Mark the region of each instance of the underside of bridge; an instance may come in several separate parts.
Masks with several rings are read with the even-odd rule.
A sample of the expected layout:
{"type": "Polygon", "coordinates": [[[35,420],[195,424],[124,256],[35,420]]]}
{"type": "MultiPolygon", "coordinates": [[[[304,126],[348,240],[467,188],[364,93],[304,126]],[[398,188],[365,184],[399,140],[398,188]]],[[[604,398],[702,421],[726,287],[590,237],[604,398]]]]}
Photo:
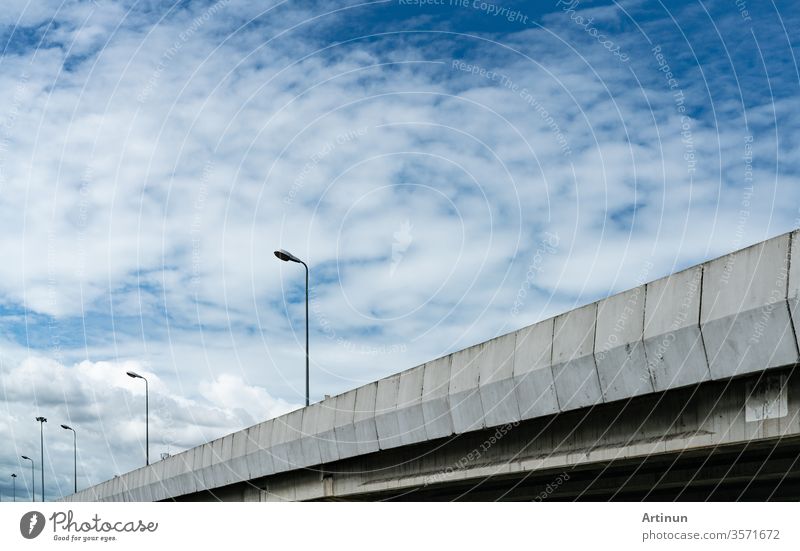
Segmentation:
{"type": "Polygon", "coordinates": [[[357,500],[490,500],[594,501],[687,500],[800,500],[800,399],[800,370],[795,366],[729,380],[712,382],[507,425],[371,454],[179,497],[180,501],[357,500]]]}
{"type": "Polygon", "coordinates": [[[715,449],[656,455],[637,459],[609,461],[562,470],[554,470],[508,476],[497,476],[456,484],[409,489],[366,496],[368,500],[409,501],[676,501],[800,501],[800,439],[780,439],[766,443],[720,447],[715,449]]]}

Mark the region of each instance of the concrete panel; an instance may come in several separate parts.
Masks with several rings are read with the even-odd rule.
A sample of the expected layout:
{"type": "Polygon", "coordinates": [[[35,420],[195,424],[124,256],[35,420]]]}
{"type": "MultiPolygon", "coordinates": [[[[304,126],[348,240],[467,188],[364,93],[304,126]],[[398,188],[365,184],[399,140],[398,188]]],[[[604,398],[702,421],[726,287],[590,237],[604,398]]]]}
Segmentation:
{"type": "Polygon", "coordinates": [[[797,342],[791,328],[787,295],[789,272],[789,235],[786,234],[710,262],[705,266],[703,282],[703,298],[701,310],[701,329],[707,352],[712,379],[720,379],[798,362],[797,342]]]}
{"type": "Polygon", "coordinates": [[[118,496],[118,501],[128,501],[128,500],[125,494],[126,488],[122,476],[114,478],[111,482],[111,488],[109,497],[118,496]]]}
{"type": "Polygon", "coordinates": [[[211,464],[205,476],[207,486],[211,488],[216,488],[224,485],[225,481],[225,477],[224,473],[228,470],[226,462],[230,457],[230,448],[231,434],[225,437],[216,439],[211,444],[211,464]],[[226,458],[224,450],[226,437],[228,440],[228,453],[226,458]]]}
{"type": "Polygon", "coordinates": [[[248,478],[253,478],[259,476],[263,469],[262,468],[259,451],[259,444],[258,440],[259,424],[246,429],[244,432],[245,460],[245,467],[248,473],[248,478]]]}
{"type": "Polygon", "coordinates": [[[168,459],[164,469],[162,483],[168,495],[179,495],[174,493],[177,482],[177,478],[181,473],[181,464],[185,461],[184,457],[189,452],[185,451],[173,456],[168,459]]]}
{"type": "Polygon", "coordinates": [[[232,434],[232,439],[230,459],[227,463],[228,471],[224,476],[227,483],[246,480],[250,479],[246,459],[246,449],[247,429],[232,434]]]}
{"type": "Polygon", "coordinates": [[[170,480],[175,484],[175,495],[180,495],[183,493],[193,493],[199,490],[197,478],[193,474],[194,464],[201,465],[201,452],[200,448],[194,448],[178,455],[179,461],[177,467],[177,475],[170,480]]]}
{"type": "Polygon", "coordinates": [[[275,467],[275,461],[271,449],[272,432],[274,420],[269,420],[252,427],[247,430],[247,452],[246,461],[251,478],[255,478],[263,476],[267,476],[276,472],[275,467]]]}
{"type": "Polygon", "coordinates": [[[593,303],[561,315],[554,318],[553,355],[553,378],[561,412],[602,403],[602,395],[593,352],[595,333],[597,304],[593,303]]]}
{"type": "Polygon", "coordinates": [[[288,462],[291,469],[300,468],[306,466],[303,459],[302,445],[303,431],[302,422],[305,408],[300,408],[288,414],[286,434],[288,462]]]}
{"type": "Polygon", "coordinates": [[[203,475],[203,470],[206,466],[210,466],[211,454],[211,450],[210,445],[206,443],[195,448],[193,448],[194,452],[192,460],[192,467],[190,474],[195,480],[196,488],[197,492],[208,488],[203,475]]]}
{"type": "Polygon", "coordinates": [[[304,409],[302,427],[303,437],[301,440],[301,450],[303,466],[310,466],[319,465],[322,461],[318,442],[319,438],[317,433],[318,429],[319,414],[322,406],[322,402],[317,402],[304,409]]]}
{"type": "Polygon", "coordinates": [[[451,380],[449,390],[449,399],[454,430],[457,434],[484,428],[484,414],[479,391],[479,358],[485,348],[481,345],[476,345],[464,350],[458,351],[452,355],[451,372],[451,380]]]}
{"type": "Polygon", "coordinates": [[[630,290],[605,299],[598,304],[595,338],[595,358],[600,385],[605,402],[618,400],[653,392],[653,385],[644,350],[643,335],[646,287],[643,285],[630,290]]]}
{"type": "Polygon", "coordinates": [[[335,431],[336,443],[340,458],[355,457],[358,453],[358,448],[356,442],[354,419],[356,395],[356,390],[352,390],[336,396],[335,431]]]}
{"type": "Polygon", "coordinates": [[[162,482],[164,479],[167,468],[172,459],[171,457],[170,457],[153,465],[151,484],[150,482],[151,490],[151,497],[152,501],[159,501],[167,498],[166,490],[162,482]]]}
{"type": "Polygon", "coordinates": [[[141,481],[141,469],[136,469],[128,474],[128,476],[120,477],[123,488],[123,500],[132,502],[138,501],[138,494],[137,489],[141,481]]]}
{"type": "Polygon", "coordinates": [[[644,340],[645,351],[652,382],[656,391],[663,391],[710,380],[710,374],[706,358],[706,352],[699,326],[703,267],[698,266],[646,284],[646,294],[644,340]]]}
{"type": "Polygon", "coordinates": [[[379,445],[381,449],[390,449],[401,445],[399,423],[396,410],[399,390],[399,385],[400,375],[399,374],[377,381],[377,388],[375,412],[376,431],[378,435],[379,445]]]}
{"type": "Polygon", "coordinates": [[[358,454],[361,455],[374,452],[380,449],[378,440],[377,429],[375,421],[375,409],[377,394],[377,383],[371,383],[360,387],[356,391],[356,398],[354,418],[354,422],[358,454]]]}
{"type": "Polygon", "coordinates": [[[292,468],[289,463],[288,454],[287,436],[288,428],[288,413],[274,419],[272,425],[271,435],[269,449],[272,456],[275,472],[283,472],[292,468]]]}
{"type": "Polygon", "coordinates": [[[147,483],[140,487],[135,490],[134,497],[135,501],[140,502],[152,502],[154,501],[153,497],[152,484],[147,484],[147,483]]]}
{"type": "Polygon", "coordinates": [[[213,448],[216,442],[215,440],[201,445],[202,452],[201,457],[201,467],[195,471],[198,480],[198,484],[201,484],[203,488],[210,489],[214,487],[214,479],[212,471],[212,465],[214,452],[213,448]]]}
{"type": "Polygon", "coordinates": [[[339,460],[339,454],[336,442],[334,427],[336,408],[336,397],[332,398],[328,398],[320,402],[320,407],[318,415],[317,430],[317,442],[320,453],[321,460],[324,464],[339,460]]]}
{"type": "Polygon", "coordinates": [[[553,414],[559,411],[558,404],[551,367],[553,328],[554,322],[552,318],[522,329],[517,332],[515,347],[514,366],[514,374],[515,388],[521,419],[530,419],[536,417],[553,414]]]}
{"type": "Polygon", "coordinates": [[[398,424],[400,432],[400,440],[402,445],[408,445],[421,442],[427,439],[421,402],[423,386],[424,366],[420,366],[401,372],[398,387],[397,412],[398,424]]]}
{"type": "Polygon", "coordinates": [[[144,502],[150,502],[154,501],[153,492],[153,483],[155,478],[154,473],[154,467],[162,462],[160,460],[154,464],[152,464],[144,469],[141,480],[141,485],[139,489],[139,493],[138,500],[144,502]]]}
{"type": "Polygon", "coordinates": [[[484,343],[484,351],[478,358],[479,370],[479,392],[483,410],[485,414],[485,424],[488,427],[520,421],[520,413],[515,390],[515,384],[513,373],[516,338],[516,333],[510,333],[484,343]]]}
{"type": "Polygon", "coordinates": [[[421,403],[427,438],[430,440],[450,436],[454,432],[449,402],[449,388],[451,365],[451,356],[447,356],[428,362],[424,366],[422,402],[421,403]]]}

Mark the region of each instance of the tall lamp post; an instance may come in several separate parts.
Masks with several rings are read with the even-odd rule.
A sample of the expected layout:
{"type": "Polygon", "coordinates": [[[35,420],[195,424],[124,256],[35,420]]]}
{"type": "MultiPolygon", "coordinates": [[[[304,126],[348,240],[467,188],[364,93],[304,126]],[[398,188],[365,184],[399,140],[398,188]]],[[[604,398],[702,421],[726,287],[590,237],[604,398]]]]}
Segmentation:
{"type": "Polygon", "coordinates": [[[16,499],[16,479],[17,475],[14,473],[11,474],[13,487],[12,493],[13,492],[13,500],[15,503],[16,499]]]}
{"type": "Polygon", "coordinates": [[[146,378],[132,371],[128,371],[127,375],[132,378],[137,378],[145,380],[146,392],[146,465],[149,465],[149,387],[148,382],[146,378]]]}
{"type": "Polygon", "coordinates": [[[35,467],[33,459],[27,456],[23,455],[20,457],[31,462],[31,501],[34,502],[35,500],[35,467]]]}
{"type": "Polygon", "coordinates": [[[292,254],[287,251],[281,249],[273,252],[278,259],[283,261],[301,263],[305,268],[305,294],[306,302],[305,306],[306,320],[306,365],[305,374],[306,406],[309,405],[309,324],[309,314],[308,316],[309,306],[308,292],[309,284],[309,270],[307,264],[292,254]]]}
{"type": "Polygon", "coordinates": [[[77,450],[76,435],[76,431],[71,427],[62,423],[61,427],[66,430],[73,431],[74,465],[74,493],[77,493],[77,450]]]}
{"type": "Polygon", "coordinates": [[[43,503],[45,499],[44,476],[44,470],[43,447],[43,424],[48,420],[44,417],[40,416],[36,417],[36,421],[40,423],[40,449],[41,457],[40,455],[41,465],[41,500],[43,503]]]}

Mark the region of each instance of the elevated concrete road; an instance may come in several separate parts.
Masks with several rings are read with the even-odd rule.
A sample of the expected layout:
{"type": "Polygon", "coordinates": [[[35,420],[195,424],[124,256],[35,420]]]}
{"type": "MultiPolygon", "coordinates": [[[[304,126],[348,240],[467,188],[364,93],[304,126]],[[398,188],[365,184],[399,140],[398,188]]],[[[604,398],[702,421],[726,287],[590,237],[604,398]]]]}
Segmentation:
{"type": "Polygon", "coordinates": [[[793,368],[799,363],[797,324],[800,276],[797,233],[787,234],[438,359],[227,436],[69,496],[68,501],[199,499],[402,499],[534,499],[543,492],[556,499],[659,498],[700,497],[774,499],[797,497],[797,452],[800,439],[800,381],[793,368]]]}

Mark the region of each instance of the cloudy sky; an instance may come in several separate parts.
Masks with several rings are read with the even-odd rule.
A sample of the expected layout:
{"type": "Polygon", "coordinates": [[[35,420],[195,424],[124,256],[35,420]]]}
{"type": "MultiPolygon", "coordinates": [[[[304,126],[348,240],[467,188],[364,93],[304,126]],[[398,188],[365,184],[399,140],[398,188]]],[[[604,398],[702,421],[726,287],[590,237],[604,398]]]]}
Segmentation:
{"type": "Polygon", "coordinates": [[[202,1],[6,0],[0,13],[0,431],[0,494],[8,500],[14,471],[20,498],[29,496],[30,454],[39,463],[38,415],[45,415],[45,473],[48,499],[72,492],[72,435],[58,426],[67,422],[78,430],[81,488],[143,464],[144,386],[124,373],[135,369],[151,381],[151,457],[173,453],[297,407],[303,402],[304,303],[302,266],[277,261],[271,251],[285,247],[311,266],[312,401],[348,389],[797,227],[800,214],[799,7],[790,1],[719,0],[678,2],[492,2],[488,0],[271,2],[236,0],[202,1]]]}

